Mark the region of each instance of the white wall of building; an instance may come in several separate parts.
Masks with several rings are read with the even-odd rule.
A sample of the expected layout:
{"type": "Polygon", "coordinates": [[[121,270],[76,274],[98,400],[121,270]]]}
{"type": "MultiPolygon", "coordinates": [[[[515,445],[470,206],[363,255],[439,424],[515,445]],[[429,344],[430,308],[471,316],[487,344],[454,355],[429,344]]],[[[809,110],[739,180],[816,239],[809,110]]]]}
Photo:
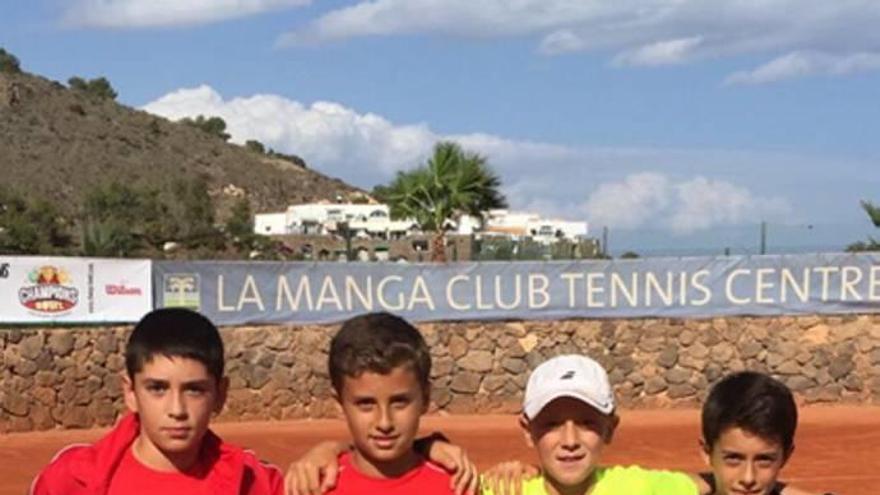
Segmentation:
{"type": "MultiPolygon", "coordinates": [[[[382,204],[355,204],[313,203],[290,206],[285,213],[259,214],[255,216],[255,232],[263,235],[308,234],[327,235],[336,233],[339,222],[347,222],[354,235],[361,237],[398,238],[418,232],[418,228],[413,220],[391,220],[389,206],[382,204]]],[[[539,214],[498,209],[488,211],[485,220],[472,216],[462,216],[454,227],[457,234],[468,235],[480,232],[490,235],[508,235],[516,238],[524,236],[532,237],[540,242],[551,243],[560,238],[572,240],[587,236],[588,230],[587,222],[571,221],[541,218],[539,214]]]]}
{"type": "Polygon", "coordinates": [[[319,223],[349,221],[365,221],[372,219],[390,218],[390,210],[388,206],[383,204],[335,204],[314,203],[289,206],[287,212],[288,218],[292,223],[297,224],[304,222],[315,222],[319,223]]]}
{"type": "Polygon", "coordinates": [[[527,232],[538,241],[545,243],[551,243],[560,238],[572,240],[587,236],[587,223],[583,222],[547,219],[540,219],[537,221],[532,221],[527,224],[527,232]]]}
{"type": "Polygon", "coordinates": [[[254,221],[254,231],[256,234],[269,235],[282,235],[287,234],[287,217],[286,213],[267,213],[263,214],[256,214],[254,221]]]}

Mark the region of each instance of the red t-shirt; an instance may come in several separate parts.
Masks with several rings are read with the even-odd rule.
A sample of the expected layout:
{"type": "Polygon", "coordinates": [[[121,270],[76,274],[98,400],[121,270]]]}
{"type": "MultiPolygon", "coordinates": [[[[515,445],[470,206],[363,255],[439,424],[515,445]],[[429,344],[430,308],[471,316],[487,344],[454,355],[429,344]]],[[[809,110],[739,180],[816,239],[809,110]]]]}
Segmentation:
{"type": "Polygon", "coordinates": [[[210,487],[207,476],[209,471],[205,466],[198,464],[188,474],[156,471],[144,465],[135,458],[130,447],[123,456],[109,486],[108,495],[158,495],[184,494],[191,495],[210,495],[210,487]]]}
{"type": "Polygon", "coordinates": [[[351,453],[345,453],[340,458],[339,464],[340,469],[336,487],[327,494],[337,495],[379,494],[388,495],[448,495],[454,493],[450,487],[451,475],[438,466],[426,461],[420,463],[401,477],[385,479],[375,478],[364,475],[354,466],[351,453]]]}

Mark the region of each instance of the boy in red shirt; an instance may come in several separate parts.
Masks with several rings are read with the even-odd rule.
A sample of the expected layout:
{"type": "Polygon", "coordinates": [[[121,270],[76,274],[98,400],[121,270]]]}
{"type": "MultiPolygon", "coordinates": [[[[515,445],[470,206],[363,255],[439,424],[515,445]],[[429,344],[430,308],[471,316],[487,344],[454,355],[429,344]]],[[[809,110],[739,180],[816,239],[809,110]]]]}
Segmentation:
{"type": "Polygon", "coordinates": [[[339,460],[339,471],[336,487],[328,493],[343,495],[365,493],[439,495],[452,494],[450,474],[423,458],[413,447],[421,416],[426,412],[429,404],[431,359],[428,348],[420,333],[405,320],[387,313],[372,313],[348,319],[332,340],[329,357],[329,371],[332,384],[352,437],[353,451],[342,454],[339,460]]]}
{"type": "Polygon", "coordinates": [[[157,494],[280,495],[283,491],[283,477],[277,468],[262,463],[251,453],[224,442],[208,428],[211,416],[221,410],[226,398],[228,379],[223,375],[224,361],[223,344],[216,327],[205,317],[195,312],[179,308],[163,308],[149,313],[136,325],[128,341],[125,352],[126,370],[123,380],[125,402],[131,413],[125,417],[104,437],[95,444],[72,446],[61,451],[33,482],[30,493],[34,495],[153,495],[157,494]]]}

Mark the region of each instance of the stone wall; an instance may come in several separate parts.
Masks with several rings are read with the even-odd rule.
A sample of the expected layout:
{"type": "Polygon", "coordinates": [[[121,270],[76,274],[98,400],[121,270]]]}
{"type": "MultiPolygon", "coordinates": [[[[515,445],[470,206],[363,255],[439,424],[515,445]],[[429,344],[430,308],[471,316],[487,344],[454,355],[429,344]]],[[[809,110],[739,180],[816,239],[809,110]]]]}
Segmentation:
{"type": "MultiPolygon", "coordinates": [[[[792,387],[801,403],[827,402],[880,403],[880,316],[810,317],[756,318],[596,320],[436,323],[418,325],[432,349],[434,389],[431,408],[456,413],[517,411],[529,370],[546,358],[563,353],[585,353],[602,362],[608,370],[622,407],[670,407],[699,405],[711,383],[732,370],[751,369],[770,372],[792,387]]],[[[122,407],[119,374],[124,368],[123,350],[129,328],[84,328],[0,329],[0,405],[0,432],[56,428],[80,428],[111,424],[122,407]]],[[[277,419],[335,416],[326,369],[326,351],[335,326],[225,327],[222,332],[227,348],[227,368],[231,381],[229,400],[220,420],[277,419]]]]}

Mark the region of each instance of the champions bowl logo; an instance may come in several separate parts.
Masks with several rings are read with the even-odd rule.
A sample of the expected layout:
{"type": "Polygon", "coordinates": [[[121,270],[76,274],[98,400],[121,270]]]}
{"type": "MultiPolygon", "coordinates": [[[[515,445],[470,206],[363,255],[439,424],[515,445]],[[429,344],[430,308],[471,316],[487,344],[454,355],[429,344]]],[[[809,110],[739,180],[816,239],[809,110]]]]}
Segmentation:
{"type": "Polygon", "coordinates": [[[40,313],[55,314],[68,311],[78,304],[78,289],[70,285],[70,276],[66,270],[54,266],[46,265],[33,269],[28,275],[28,282],[34,285],[27,285],[19,289],[19,299],[21,304],[29,309],[40,313]]]}

